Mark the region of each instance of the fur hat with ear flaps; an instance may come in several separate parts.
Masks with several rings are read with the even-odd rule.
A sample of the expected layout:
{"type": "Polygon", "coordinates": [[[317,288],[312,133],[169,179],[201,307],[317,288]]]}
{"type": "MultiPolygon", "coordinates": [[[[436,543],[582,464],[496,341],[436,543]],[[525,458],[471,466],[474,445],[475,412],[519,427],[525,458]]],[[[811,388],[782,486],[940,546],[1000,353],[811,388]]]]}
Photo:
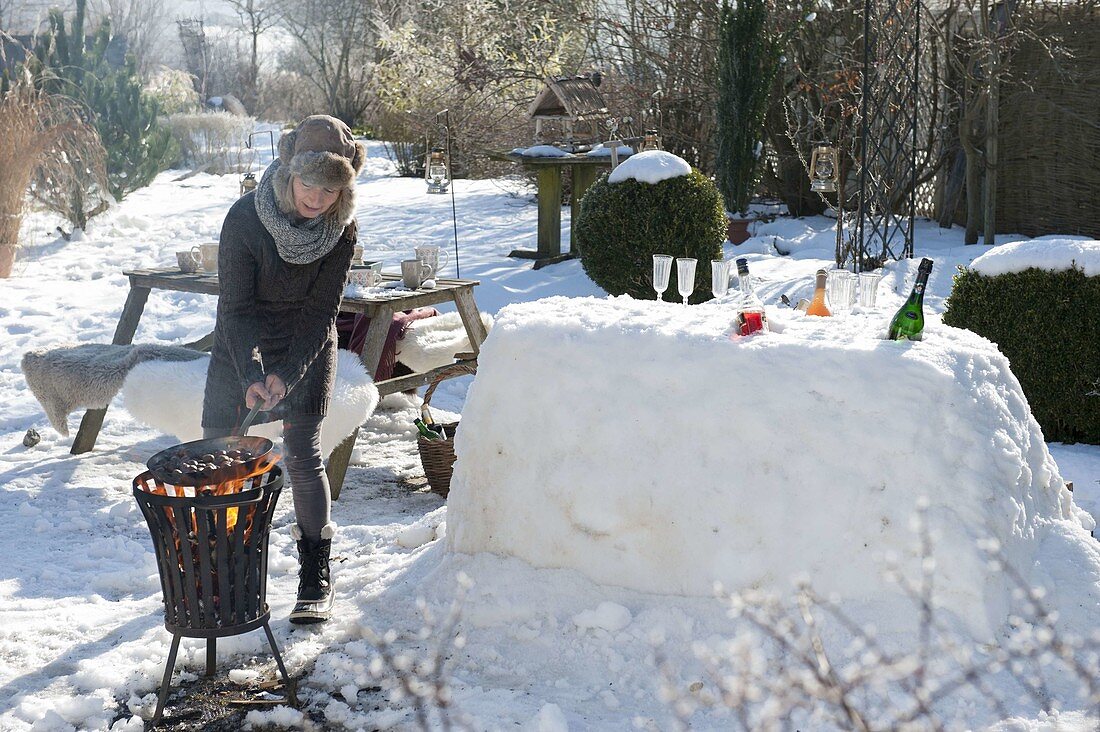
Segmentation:
{"type": "Polygon", "coordinates": [[[353,219],[355,210],[355,178],[365,164],[365,147],[353,139],[350,128],[343,121],[327,115],[313,115],[302,120],[294,130],[281,136],[278,145],[280,166],[273,180],[276,201],[285,214],[295,211],[290,183],[292,175],[298,175],[305,183],[342,192],[331,215],[342,223],[347,224],[353,219]]]}

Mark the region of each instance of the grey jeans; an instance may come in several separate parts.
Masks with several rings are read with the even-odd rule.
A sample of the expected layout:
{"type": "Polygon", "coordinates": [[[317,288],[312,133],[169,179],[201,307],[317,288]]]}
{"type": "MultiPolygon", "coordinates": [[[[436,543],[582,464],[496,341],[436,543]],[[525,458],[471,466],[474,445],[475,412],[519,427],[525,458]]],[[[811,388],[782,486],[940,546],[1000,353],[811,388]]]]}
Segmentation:
{"type": "MultiPolygon", "coordinates": [[[[330,490],[322,458],[319,436],[322,417],[317,415],[286,417],[283,423],[283,448],[284,454],[282,464],[290,484],[297,523],[304,537],[313,540],[319,540],[321,529],[329,523],[331,504],[330,490]]],[[[227,436],[232,433],[232,429],[204,428],[204,437],[208,439],[227,436]]]]}

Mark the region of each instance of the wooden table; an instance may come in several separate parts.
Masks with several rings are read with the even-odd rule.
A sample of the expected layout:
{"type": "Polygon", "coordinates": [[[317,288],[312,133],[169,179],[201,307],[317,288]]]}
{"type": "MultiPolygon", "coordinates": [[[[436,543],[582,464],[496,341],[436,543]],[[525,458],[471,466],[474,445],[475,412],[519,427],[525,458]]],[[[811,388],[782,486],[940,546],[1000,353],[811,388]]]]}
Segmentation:
{"type": "MultiPolygon", "coordinates": [[[[419,307],[453,302],[468,334],[473,353],[463,355],[475,361],[481,344],[487,335],[473,296],[473,288],[480,283],[476,280],[438,279],[435,289],[387,292],[385,296],[369,297],[346,297],[341,301],[340,311],[364,313],[370,320],[361,360],[368,372],[374,374],[379,363],[394,313],[419,307]]],[[[217,274],[204,272],[189,274],[173,269],[148,269],[123,272],[130,279],[130,289],[111,343],[125,345],[132,342],[150,293],[154,289],[218,295],[220,290],[217,274]]],[[[357,430],[332,451],[326,468],[334,498],[338,497],[358,432],[357,430]]],[[[87,452],[93,448],[107,411],[103,408],[86,410],[71,449],[72,455],[87,452]]],[[[381,396],[414,388],[428,383],[452,364],[428,371],[375,382],[381,396]]],[[[208,351],[212,340],[212,334],[186,346],[208,351]]],[[[383,274],[384,283],[399,281],[401,276],[394,274],[383,274]]]]}
{"type": "Polygon", "coordinates": [[[561,210],[562,170],[567,167],[571,170],[572,184],[570,202],[574,218],[577,214],[581,198],[587,189],[595,180],[600,167],[611,167],[611,156],[570,155],[562,157],[531,157],[510,153],[487,151],[489,158],[518,164],[535,171],[537,176],[538,217],[536,250],[517,249],[512,251],[508,256],[534,259],[534,269],[574,258],[580,252],[572,241],[570,252],[561,252],[561,210]]]}

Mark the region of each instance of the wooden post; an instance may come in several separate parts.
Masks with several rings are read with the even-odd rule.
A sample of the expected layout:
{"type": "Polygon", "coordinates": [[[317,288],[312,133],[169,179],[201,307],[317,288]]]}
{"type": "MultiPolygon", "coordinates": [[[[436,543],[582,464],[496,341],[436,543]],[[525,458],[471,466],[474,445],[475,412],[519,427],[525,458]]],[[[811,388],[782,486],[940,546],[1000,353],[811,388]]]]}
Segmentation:
{"type": "Polygon", "coordinates": [[[991,58],[989,78],[989,88],[986,112],[986,127],[984,179],[984,230],[983,245],[995,245],[997,183],[998,173],[998,144],[999,104],[998,53],[997,42],[995,38],[991,44],[991,58]]]}
{"type": "Polygon", "coordinates": [[[562,178],[561,165],[545,165],[539,167],[537,175],[538,185],[538,223],[537,244],[538,258],[555,257],[561,253],[561,208],[562,178]]]}
{"type": "Polygon", "coordinates": [[[335,448],[330,455],[326,467],[326,473],[328,478],[330,495],[333,501],[338,501],[359,430],[357,426],[354,431],[335,448]]]}
{"type": "MultiPolygon", "coordinates": [[[[571,220],[574,227],[580,212],[581,200],[588,187],[594,182],[597,174],[596,166],[589,164],[571,166],[572,175],[571,206],[571,220]]],[[[580,248],[571,232],[570,241],[570,253],[576,256],[581,256],[580,248]]]]}
{"type": "Polygon", "coordinates": [[[623,144],[623,140],[611,140],[603,143],[606,148],[610,149],[611,153],[611,170],[613,170],[617,167],[619,162],[618,155],[618,149],[623,144]]]}
{"type": "Polygon", "coordinates": [[[458,312],[468,334],[475,359],[479,352],[480,346],[487,336],[487,333],[474,300],[471,288],[458,289],[454,291],[454,301],[458,312]]]}

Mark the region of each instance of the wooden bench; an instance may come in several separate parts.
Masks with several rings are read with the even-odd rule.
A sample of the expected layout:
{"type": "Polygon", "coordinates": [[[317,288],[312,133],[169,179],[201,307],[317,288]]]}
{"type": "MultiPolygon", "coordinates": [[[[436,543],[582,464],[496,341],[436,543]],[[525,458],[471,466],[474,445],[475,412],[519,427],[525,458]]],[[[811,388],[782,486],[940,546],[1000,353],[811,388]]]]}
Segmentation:
{"type": "MultiPolygon", "coordinates": [[[[472,352],[464,355],[474,362],[487,334],[473,296],[473,288],[481,283],[475,280],[440,278],[433,289],[379,291],[380,295],[367,297],[344,297],[340,307],[341,311],[363,313],[371,319],[361,359],[370,374],[376,373],[393,314],[400,311],[446,303],[454,303],[471,343],[472,352]]],[[[219,295],[219,281],[216,273],[183,273],[174,268],[124,271],[131,284],[112,341],[115,345],[132,343],[150,293],[153,289],[219,295]]],[[[333,451],[326,467],[334,500],[339,496],[358,432],[358,428],[333,451]]],[[[82,454],[93,449],[108,409],[87,409],[70,450],[71,454],[82,454]]],[[[431,382],[451,364],[424,372],[392,378],[376,383],[380,396],[413,389],[431,382]]],[[[212,333],[185,346],[208,352],[212,343],[212,333]]],[[[383,284],[401,280],[399,275],[383,274],[383,284]]]]}

